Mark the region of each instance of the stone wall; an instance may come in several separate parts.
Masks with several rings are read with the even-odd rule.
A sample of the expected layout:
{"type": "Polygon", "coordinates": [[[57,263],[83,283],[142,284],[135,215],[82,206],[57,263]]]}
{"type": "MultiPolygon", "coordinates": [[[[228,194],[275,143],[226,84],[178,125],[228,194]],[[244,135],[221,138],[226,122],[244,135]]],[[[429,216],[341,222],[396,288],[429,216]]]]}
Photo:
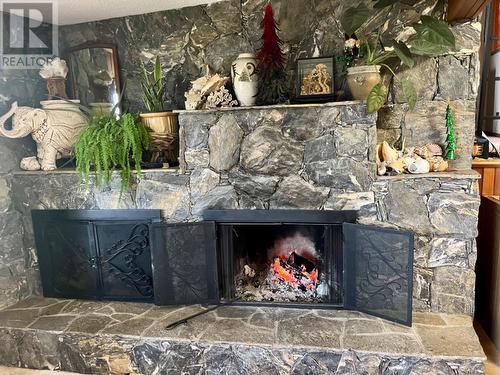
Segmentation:
{"type": "MultiPolygon", "coordinates": [[[[27,262],[26,255],[23,249],[23,227],[20,213],[15,210],[11,197],[12,173],[19,170],[19,164],[22,158],[36,153],[34,143],[30,137],[19,140],[12,140],[0,137],[0,264],[0,308],[11,304],[30,295],[30,289],[37,277],[32,275],[32,270],[27,262]]],[[[2,115],[9,110],[12,102],[17,101],[20,106],[34,106],[39,107],[39,101],[47,98],[46,82],[38,75],[38,70],[26,69],[0,69],[0,111],[2,115]]],[[[0,17],[4,14],[0,12],[0,17]]]]}
{"type": "MultiPolygon", "coordinates": [[[[207,66],[214,72],[229,73],[231,63],[239,53],[256,51],[260,46],[261,31],[259,25],[263,15],[264,0],[227,0],[213,4],[61,27],[61,48],[67,48],[86,42],[106,42],[118,44],[121,78],[126,84],[125,107],[133,111],[143,110],[140,85],[142,77],[140,62],[151,62],[156,55],[160,55],[167,81],[169,105],[174,109],[184,109],[184,93],[189,87],[191,81],[204,74],[207,66]]],[[[443,119],[446,101],[451,99],[457,118],[457,128],[464,141],[457,144],[456,168],[470,168],[470,157],[475,125],[475,108],[480,76],[479,69],[480,23],[454,24],[453,30],[457,40],[456,51],[448,55],[430,59],[420,58],[413,69],[397,69],[397,78],[408,77],[414,81],[420,102],[414,111],[409,111],[398,83],[393,85],[389,101],[390,106],[382,112],[379,122],[379,139],[400,145],[404,139],[407,145],[418,145],[433,142],[444,144],[447,137],[443,119]]],[[[339,0],[317,0],[305,2],[301,0],[272,0],[280,28],[285,50],[289,57],[288,66],[290,81],[293,87],[295,65],[298,58],[311,57],[316,54],[323,56],[342,54],[344,37],[339,20],[343,10],[352,3],[339,0]]],[[[421,13],[442,16],[446,7],[446,0],[422,0],[411,6],[399,1],[393,8],[375,11],[368,23],[367,30],[374,30],[379,25],[386,24],[381,39],[386,43],[408,32],[402,27],[401,20],[410,23],[418,20],[421,13]]],[[[338,89],[342,88],[343,75],[338,73],[336,83],[338,89]]]]}
{"type": "Polygon", "coordinates": [[[33,276],[32,271],[26,262],[26,255],[23,244],[23,228],[21,214],[16,210],[12,201],[12,172],[19,169],[18,161],[29,152],[30,147],[18,141],[0,138],[0,247],[0,308],[10,305],[30,295],[32,285],[36,284],[37,275],[33,276]]]}
{"type": "MultiPolygon", "coordinates": [[[[246,208],[269,209],[291,209],[360,210],[360,223],[410,230],[416,233],[415,258],[414,303],[416,310],[471,314],[473,310],[476,250],[475,245],[479,199],[476,174],[471,172],[376,178],[373,158],[376,141],[376,116],[367,114],[364,106],[357,103],[346,105],[331,104],[319,106],[241,109],[207,112],[184,112],[180,114],[182,171],[146,171],[139,182],[136,178],[129,192],[119,200],[119,180],[115,179],[112,187],[99,191],[91,185],[89,191],[80,185],[79,178],[73,171],[16,173],[12,188],[17,208],[24,218],[26,255],[36,270],[36,262],[30,216],[30,209],[93,209],[122,208],[161,209],[166,222],[185,222],[201,220],[202,211],[211,208],[240,209],[246,208]]],[[[33,279],[33,286],[38,285],[38,279],[33,279]]]]}

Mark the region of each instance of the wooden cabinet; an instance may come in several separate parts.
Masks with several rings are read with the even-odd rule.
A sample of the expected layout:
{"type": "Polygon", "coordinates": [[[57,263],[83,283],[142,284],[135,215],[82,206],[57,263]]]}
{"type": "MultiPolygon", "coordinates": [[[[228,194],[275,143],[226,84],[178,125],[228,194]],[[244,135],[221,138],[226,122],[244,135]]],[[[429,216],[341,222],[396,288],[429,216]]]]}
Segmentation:
{"type": "Polygon", "coordinates": [[[493,158],[489,159],[474,159],[472,164],[472,168],[481,174],[481,179],[479,182],[480,192],[482,196],[492,196],[490,195],[499,196],[500,194],[500,158],[493,158]]]}

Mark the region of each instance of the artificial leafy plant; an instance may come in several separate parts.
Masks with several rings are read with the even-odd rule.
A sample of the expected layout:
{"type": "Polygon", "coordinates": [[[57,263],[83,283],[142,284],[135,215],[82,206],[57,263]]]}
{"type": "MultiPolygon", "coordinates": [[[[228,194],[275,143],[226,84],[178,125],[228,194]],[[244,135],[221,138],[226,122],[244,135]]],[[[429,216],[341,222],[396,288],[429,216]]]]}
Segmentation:
{"type": "Polygon", "coordinates": [[[140,83],[143,91],[143,102],[149,112],[162,112],[165,108],[165,102],[166,86],[159,56],[157,56],[155,60],[153,71],[150,74],[144,63],[142,63],[143,77],[143,81],[140,83]]]}
{"type": "MultiPolygon", "coordinates": [[[[415,65],[414,55],[427,56],[435,56],[443,54],[455,48],[455,38],[447,23],[431,16],[423,15],[419,21],[411,24],[415,32],[406,42],[393,40],[390,46],[383,45],[380,36],[380,30],[373,30],[372,34],[361,38],[361,48],[358,56],[360,63],[368,65],[379,65],[384,67],[397,79],[395,70],[403,65],[411,68],[415,65]],[[375,33],[375,41],[370,40],[375,33]],[[396,66],[389,63],[396,62],[396,66]]],[[[356,33],[365,25],[375,10],[395,5],[399,1],[389,0],[373,0],[373,9],[364,4],[346,9],[341,18],[341,24],[346,34],[356,37],[356,33]]],[[[370,112],[375,112],[383,106],[387,98],[388,88],[384,83],[378,83],[372,90],[367,100],[367,107],[370,112]]],[[[411,110],[415,107],[417,99],[416,91],[412,82],[408,79],[402,79],[400,83],[411,110]]],[[[345,47],[350,61],[350,47],[345,47]]],[[[352,45],[352,40],[346,40],[346,46],[352,45]]]]}
{"type": "Polygon", "coordinates": [[[261,27],[263,30],[262,41],[262,45],[256,56],[259,61],[258,76],[259,77],[258,86],[257,103],[261,105],[282,103],[288,101],[288,94],[287,75],[285,69],[285,64],[286,58],[281,48],[282,42],[278,34],[278,26],[274,18],[273,9],[271,4],[268,0],[265,10],[265,15],[261,23],[261,27]]]}
{"type": "Polygon", "coordinates": [[[455,156],[456,144],[456,134],[454,124],[455,124],[450,105],[448,104],[445,117],[446,121],[447,131],[447,138],[446,153],[445,158],[448,160],[454,160],[455,156]]]}

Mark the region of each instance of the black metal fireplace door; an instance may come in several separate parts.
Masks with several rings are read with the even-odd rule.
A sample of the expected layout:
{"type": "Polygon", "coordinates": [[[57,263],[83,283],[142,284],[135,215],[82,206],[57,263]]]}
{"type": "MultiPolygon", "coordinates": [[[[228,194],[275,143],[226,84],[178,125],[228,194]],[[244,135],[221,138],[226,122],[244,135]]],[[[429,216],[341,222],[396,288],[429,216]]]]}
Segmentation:
{"type": "MultiPolygon", "coordinates": [[[[344,289],[343,308],[364,312],[406,325],[411,325],[412,317],[413,233],[371,226],[343,223],[343,259],[344,289]]],[[[220,302],[218,276],[217,223],[212,221],[184,224],[153,224],[150,228],[154,273],[155,303],[159,305],[204,304],[216,304],[220,302]]]]}
{"type": "Polygon", "coordinates": [[[152,302],[154,294],[149,236],[149,224],[160,221],[160,210],[33,210],[32,215],[35,238],[44,295],[45,297],[119,300],[152,302]]]}

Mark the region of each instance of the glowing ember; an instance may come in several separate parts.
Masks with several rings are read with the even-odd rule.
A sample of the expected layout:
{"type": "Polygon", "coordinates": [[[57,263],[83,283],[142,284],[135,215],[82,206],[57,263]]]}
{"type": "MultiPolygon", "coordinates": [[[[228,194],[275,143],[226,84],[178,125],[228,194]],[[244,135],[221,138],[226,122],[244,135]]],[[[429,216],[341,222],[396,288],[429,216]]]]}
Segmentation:
{"type": "Polygon", "coordinates": [[[276,257],[273,262],[272,266],[272,270],[274,274],[272,281],[285,283],[303,290],[310,290],[314,288],[318,281],[318,270],[315,268],[308,272],[306,266],[302,264],[299,265],[295,264],[290,264],[290,258],[283,257],[276,257]]]}

